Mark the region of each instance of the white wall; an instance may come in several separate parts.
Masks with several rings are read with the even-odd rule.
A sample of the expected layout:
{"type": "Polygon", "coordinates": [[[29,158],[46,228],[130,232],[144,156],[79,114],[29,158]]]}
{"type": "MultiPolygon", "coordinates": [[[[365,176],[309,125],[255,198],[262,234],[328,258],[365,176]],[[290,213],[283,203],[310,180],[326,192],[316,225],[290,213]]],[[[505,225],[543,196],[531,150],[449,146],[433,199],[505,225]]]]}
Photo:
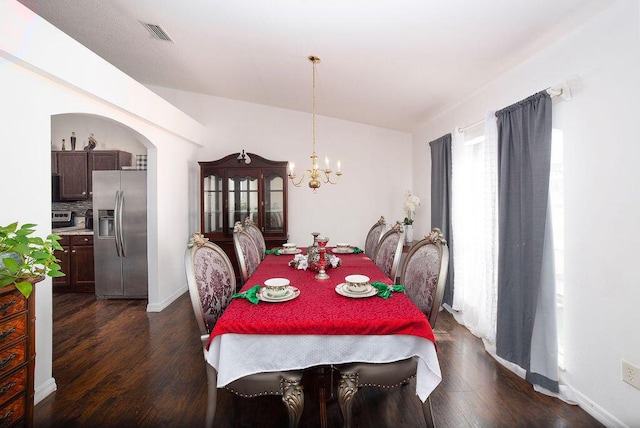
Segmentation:
{"type": "Polygon", "coordinates": [[[84,114],[62,114],[51,117],[51,150],[61,150],[62,143],[62,139],[65,139],[66,150],[71,150],[70,138],[72,132],[75,132],[77,139],[76,150],[82,150],[88,143],[88,137],[93,134],[97,141],[96,150],[121,150],[132,154],[132,164],[135,165],[136,155],[143,155],[148,153],[143,141],[139,141],[135,134],[125,127],[116,122],[102,119],[104,118],[95,117],[84,114]]]}
{"type": "MultiPolygon", "coordinates": [[[[317,231],[327,235],[333,243],[346,241],[363,248],[366,234],[371,226],[384,214],[388,224],[403,218],[404,191],[411,187],[411,134],[320,116],[316,116],[316,142],[318,155],[323,165],[326,154],[332,162],[341,159],[344,174],[337,185],[322,185],[315,195],[308,187],[297,188],[290,184],[288,188],[289,239],[301,245],[312,244],[312,232],[317,231]]],[[[244,150],[274,160],[295,162],[297,176],[311,165],[311,114],[152,86],[153,90],[198,120],[206,126],[206,147],[195,154],[190,163],[191,223],[192,230],[199,230],[199,171],[197,161],[210,161],[244,150]]]]}
{"type": "MultiPolygon", "coordinates": [[[[572,33],[469,97],[460,104],[425,124],[413,137],[415,191],[427,194],[430,184],[428,142],[452,130],[456,125],[463,126],[482,119],[486,111],[504,107],[575,75],[580,78],[573,86],[574,100],[554,105],[554,124],[564,131],[565,191],[565,347],[566,371],[561,376],[576,393],[581,406],[609,426],[640,426],[640,391],[621,381],[621,358],[640,366],[640,334],[635,330],[640,323],[640,272],[637,268],[638,244],[640,237],[639,167],[640,147],[637,136],[638,102],[640,91],[640,9],[636,0],[619,0],[572,33]]],[[[418,213],[420,228],[429,223],[429,215],[427,209],[418,213]]]]}
{"type": "MultiPolygon", "coordinates": [[[[150,283],[149,308],[158,310],[163,308],[185,290],[184,266],[180,264],[189,233],[188,216],[190,202],[187,189],[189,160],[203,131],[202,126],[65,35],[15,1],[0,1],[0,100],[3,200],[0,210],[0,225],[15,221],[38,224],[38,236],[50,234],[50,183],[51,117],[59,114],[78,113],[100,116],[119,122],[149,146],[149,279],[150,283]],[[72,58],[64,62],[59,58],[72,58]]],[[[37,402],[57,388],[52,375],[52,314],[51,281],[47,279],[36,286],[36,358],[35,385],[37,402]]]]}

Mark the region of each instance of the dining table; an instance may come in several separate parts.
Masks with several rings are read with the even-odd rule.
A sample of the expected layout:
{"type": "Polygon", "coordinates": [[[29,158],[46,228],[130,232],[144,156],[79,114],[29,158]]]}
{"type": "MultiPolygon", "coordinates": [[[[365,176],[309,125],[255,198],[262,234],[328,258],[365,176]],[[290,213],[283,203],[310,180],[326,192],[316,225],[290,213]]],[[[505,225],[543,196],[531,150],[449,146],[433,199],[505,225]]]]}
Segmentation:
{"type": "MultiPolygon", "coordinates": [[[[242,377],[256,373],[305,369],[321,366],[333,366],[353,362],[386,363],[418,356],[416,393],[423,403],[442,380],[434,335],[426,316],[403,292],[391,292],[386,299],[376,294],[368,297],[343,295],[338,293],[344,285],[346,276],[354,274],[366,275],[373,282],[393,284],[368,256],[357,252],[334,254],[339,260],[339,266],[326,268],[329,279],[316,279],[316,271],[309,269],[298,269],[291,254],[268,254],[242,287],[241,292],[262,284],[268,279],[276,277],[289,279],[291,286],[299,291],[290,300],[273,302],[260,300],[257,304],[243,298],[233,299],[217,322],[210,335],[206,360],[217,370],[217,386],[222,387],[242,377]]],[[[327,247],[326,251],[330,254],[336,249],[327,247]]]]}

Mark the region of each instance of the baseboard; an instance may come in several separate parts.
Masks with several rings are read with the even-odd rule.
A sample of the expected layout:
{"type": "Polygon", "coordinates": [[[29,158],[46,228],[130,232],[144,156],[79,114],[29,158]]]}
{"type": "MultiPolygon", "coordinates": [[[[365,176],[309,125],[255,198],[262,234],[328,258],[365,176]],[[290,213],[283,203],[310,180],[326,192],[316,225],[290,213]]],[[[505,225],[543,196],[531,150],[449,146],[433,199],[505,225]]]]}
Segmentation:
{"type": "Polygon", "coordinates": [[[54,378],[52,377],[39,386],[35,387],[34,396],[34,405],[37,404],[52,393],[57,390],[57,386],[54,378]]]}
{"type": "Polygon", "coordinates": [[[185,283],[183,286],[177,290],[171,295],[162,301],[156,304],[147,304],[147,312],[160,312],[167,307],[177,299],[189,289],[185,283]]]}
{"type": "Polygon", "coordinates": [[[616,418],[580,392],[572,387],[570,387],[574,395],[574,399],[578,402],[579,407],[589,414],[605,426],[611,428],[629,428],[629,426],[616,418]]]}

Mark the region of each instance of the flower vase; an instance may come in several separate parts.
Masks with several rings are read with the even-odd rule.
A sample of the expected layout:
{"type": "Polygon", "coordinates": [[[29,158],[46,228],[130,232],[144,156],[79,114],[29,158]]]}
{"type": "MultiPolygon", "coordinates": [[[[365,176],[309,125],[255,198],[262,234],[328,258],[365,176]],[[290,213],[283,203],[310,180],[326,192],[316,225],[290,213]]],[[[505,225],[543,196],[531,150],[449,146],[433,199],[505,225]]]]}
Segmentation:
{"type": "Polygon", "coordinates": [[[413,242],[413,225],[411,224],[405,224],[405,242],[408,246],[409,245],[413,242]]]}

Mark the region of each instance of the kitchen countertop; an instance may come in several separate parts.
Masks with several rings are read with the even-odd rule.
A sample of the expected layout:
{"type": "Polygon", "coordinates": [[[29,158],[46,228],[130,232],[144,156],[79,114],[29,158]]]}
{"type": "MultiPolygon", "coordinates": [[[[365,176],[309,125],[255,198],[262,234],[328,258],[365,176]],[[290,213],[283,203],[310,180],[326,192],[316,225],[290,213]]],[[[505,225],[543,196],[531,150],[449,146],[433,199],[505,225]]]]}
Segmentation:
{"type": "Polygon", "coordinates": [[[69,227],[56,228],[52,229],[52,233],[62,236],[65,235],[93,235],[93,230],[87,229],[83,226],[73,226],[69,227]]]}

